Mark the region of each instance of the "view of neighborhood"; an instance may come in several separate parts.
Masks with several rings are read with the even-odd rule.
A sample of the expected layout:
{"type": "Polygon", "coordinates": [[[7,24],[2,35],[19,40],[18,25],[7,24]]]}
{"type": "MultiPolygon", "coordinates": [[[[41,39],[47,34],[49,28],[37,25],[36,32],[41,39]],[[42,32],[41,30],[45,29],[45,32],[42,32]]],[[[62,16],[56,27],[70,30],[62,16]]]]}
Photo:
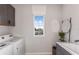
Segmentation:
{"type": "Polygon", "coordinates": [[[34,25],[35,35],[43,35],[44,34],[44,30],[43,32],[44,28],[43,30],[44,26],[44,17],[42,16],[35,16],[34,19],[34,25]]]}
{"type": "Polygon", "coordinates": [[[43,29],[41,28],[36,29],[35,27],[35,35],[43,35],[43,29]]]}

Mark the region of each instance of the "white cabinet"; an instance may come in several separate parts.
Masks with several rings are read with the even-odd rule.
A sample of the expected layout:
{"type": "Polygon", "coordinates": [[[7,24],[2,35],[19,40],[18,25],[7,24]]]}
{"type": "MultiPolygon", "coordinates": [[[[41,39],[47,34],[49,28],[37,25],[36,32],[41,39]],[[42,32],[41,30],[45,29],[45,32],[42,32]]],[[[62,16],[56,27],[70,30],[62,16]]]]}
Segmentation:
{"type": "Polygon", "coordinates": [[[23,55],[24,53],[24,41],[25,40],[21,39],[17,41],[16,41],[13,46],[14,54],[15,55],[23,55]]]}
{"type": "Polygon", "coordinates": [[[13,53],[12,47],[14,46],[11,45],[9,45],[1,49],[0,50],[0,55],[12,55],[13,53]]]}

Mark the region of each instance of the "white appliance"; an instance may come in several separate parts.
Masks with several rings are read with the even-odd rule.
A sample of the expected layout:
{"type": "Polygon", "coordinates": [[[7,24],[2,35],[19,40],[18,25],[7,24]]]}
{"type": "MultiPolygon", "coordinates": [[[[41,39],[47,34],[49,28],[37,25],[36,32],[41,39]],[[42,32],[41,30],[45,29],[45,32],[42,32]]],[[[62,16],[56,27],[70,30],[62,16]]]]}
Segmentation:
{"type": "Polygon", "coordinates": [[[21,39],[17,41],[14,43],[14,49],[13,47],[14,51],[14,55],[23,55],[24,53],[24,41],[21,39]]]}
{"type": "Polygon", "coordinates": [[[16,55],[24,55],[25,50],[24,45],[24,40],[20,38],[16,37],[15,37],[7,42],[12,43],[13,47],[13,54],[16,55]]]}
{"type": "Polygon", "coordinates": [[[10,45],[7,43],[2,44],[4,43],[0,44],[4,47],[0,47],[0,55],[13,55],[12,45],[10,45]],[[3,46],[4,45],[6,46],[3,46]]]}
{"type": "Polygon", "coordinates": [[[9,38],[9,35],[3,35],[1,36],[0,37],[0,55],[12,55],[13,54],[12,45],[6,42],[9,38]]]}
{"type": "Polygon", "coordinates": [[[14,37],[11,35],[3,35],[5,36],[0,36],[0,47],[1,45],[0,50],[0,55],[23,55],[24,53],[24,40],[19,37],[14,37]]]}

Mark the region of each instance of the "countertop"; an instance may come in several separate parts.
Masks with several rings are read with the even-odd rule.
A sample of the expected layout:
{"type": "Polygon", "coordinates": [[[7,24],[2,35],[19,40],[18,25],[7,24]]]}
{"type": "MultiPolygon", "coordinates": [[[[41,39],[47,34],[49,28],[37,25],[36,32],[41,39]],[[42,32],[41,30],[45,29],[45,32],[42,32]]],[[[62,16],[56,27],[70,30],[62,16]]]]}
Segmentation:
{"type": "Polygon", "coordinates": [[[79,44],[72,43],[62,42],[55,42],[67,51],[72,55],[79,55],[79,44]]]}

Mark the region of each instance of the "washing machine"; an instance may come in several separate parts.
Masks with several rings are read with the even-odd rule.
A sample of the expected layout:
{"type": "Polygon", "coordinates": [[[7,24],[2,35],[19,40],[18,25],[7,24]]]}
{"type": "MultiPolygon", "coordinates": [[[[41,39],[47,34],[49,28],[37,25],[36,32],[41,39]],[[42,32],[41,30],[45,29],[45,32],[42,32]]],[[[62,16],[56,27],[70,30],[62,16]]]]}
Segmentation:
{"type": "Polygon", "coordinates": [[[13,51],[12,47],[13,47],[11,44],[7,43],[0,43],[0,55],[13,55],[13,51]]]}
{"type": "Polygon", "coordinates": [[[24,45],[24,39],[18,37],[14,37],[10,40],[7,41],[14,46],[12,47],[13,49],[13,55],[24,55],[25,53],[25,45],[24,47],[25,43],[24,45]]]}

